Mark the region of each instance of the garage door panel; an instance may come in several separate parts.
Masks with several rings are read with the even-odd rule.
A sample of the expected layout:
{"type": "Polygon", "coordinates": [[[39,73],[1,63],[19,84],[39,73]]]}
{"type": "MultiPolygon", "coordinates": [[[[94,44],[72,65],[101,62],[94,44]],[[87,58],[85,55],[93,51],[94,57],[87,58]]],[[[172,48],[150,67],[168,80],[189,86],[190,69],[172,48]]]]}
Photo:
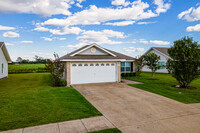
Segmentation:
{"type": "Polygon", "coordinates": [[[116,63],[88,63],[87,62],[88,66],[85,66],[83,65],[87,63],[72,63],[71,66],[71,84],[78,84],[93,83],[110,82],[116,82],[117,80],[117,74],[116,63]],[[93,64],[93,66],[90,66],[90,64],[93,64]],[[75,64],[76,64],[76,66],[72,66],[75,64]],[[81,64],[82,64],[82,66],[78,66],[81,64]],[[97,64],[98,66],[95,65],[97,64]],[[101,65],[104,64],[103,66],[101,65]]]}

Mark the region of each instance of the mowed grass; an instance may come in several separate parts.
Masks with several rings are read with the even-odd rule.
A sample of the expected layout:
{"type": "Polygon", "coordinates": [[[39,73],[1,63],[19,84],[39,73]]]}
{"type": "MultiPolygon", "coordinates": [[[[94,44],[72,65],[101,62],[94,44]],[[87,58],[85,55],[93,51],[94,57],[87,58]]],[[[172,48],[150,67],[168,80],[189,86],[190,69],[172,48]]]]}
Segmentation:
{"type": "Polygon", "coordinates": [[[8,65],[8,69],[31,69],[44,68],[45,66],[45,64],[20,64],[14,65],[16,64],[12,65],[8,65]]]}
{"type": "Polygon", "coordinates": [[[190,85],[190,86],[198,88],[196,90],[178,89],[180,88],[171,87],[173,86],[178,84],[178,83],[175,78],[173,78],[171,74],[157,73],[155,75],[155,79],[158,79],[156,80],[148,80],[151,79],[151,73],[142,73],[140,77],[126,77],[126,79],[142,82],[145,84],[138,84],[130,85],[153,93],[154,93],[170,98],[176,100],[180,102],[187,103],[199,103],[200,101],[200,79],[197,79],[193,81],[190,85]]]}
{"type": "Polygon", "coordinates": [[[0,130],[4,130],[20,128],[24,127],[37,125],[57,122],[88,117],[93,116],[101,115],[101,113],[96,109],[77,91],[71,87],[53,87],[49,86],[51,81],[49,73],[32,73],[30,74],[10,74],[8,78],[0,80],[0,130]]]}

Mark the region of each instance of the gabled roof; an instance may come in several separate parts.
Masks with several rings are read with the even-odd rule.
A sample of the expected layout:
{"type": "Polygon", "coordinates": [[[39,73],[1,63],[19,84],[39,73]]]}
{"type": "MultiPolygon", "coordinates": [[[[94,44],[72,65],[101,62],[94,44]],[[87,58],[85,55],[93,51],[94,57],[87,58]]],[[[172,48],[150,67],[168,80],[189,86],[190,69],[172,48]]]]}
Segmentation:
{"type": "Polygon", "coordinates": [[[10,63],[12,62],[8,52],[7,50],[4,42],[0,42],[0,50],[1,48],[5,57],[9,64],[10,63]]]}
{"type": "Polygon", "coordinates": [[[146,51],[144,55],[148,53],[152,50],[154,50],[167,57],[170,58],[169,54],[168,53],[168,49],[170,48],[164,47],[151,47],[147,52],[146,51]]]}
{"type": "Polygon", "coordinates": [[[103,48],[96,44],[90,44],[92,45],[87,45],[80,48],[66,55],[65,55],[60,58],[62,61],[71,60],[128,60],[133,61],[134,59],[134,58],[120,53],[113,51],[103,48]],[[107,55],[80,55],[77,53],[83,52],[81,51],[88,50],[86,49],[93,47],[91,46],[95,46],[105,52],[109,54],[107,55]]]}

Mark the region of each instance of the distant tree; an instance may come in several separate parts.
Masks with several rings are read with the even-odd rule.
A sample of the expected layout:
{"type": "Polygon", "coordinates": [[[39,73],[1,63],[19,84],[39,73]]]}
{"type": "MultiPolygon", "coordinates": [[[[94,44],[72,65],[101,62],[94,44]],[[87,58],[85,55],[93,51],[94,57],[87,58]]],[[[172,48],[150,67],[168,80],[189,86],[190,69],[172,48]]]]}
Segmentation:
{"type": "Polygon", "coordinates": [[[39,63],[43,64],[47,63],[47,59],[45,59],[42,57],[35,55],[34,60],[35,58],[35,63],[39,63]]]}
{"type": "Polygon", "coordinates": [[[17,62],[21,62],[23,59],[20,57],[18,57],[16,61],[17,62]]]}
{"type": "Polygon", "coordinates": [[[168,60],[167,64],[167,68],[170,73],[172,73],[173,77],[175,77],[178,82],[182,88],[188,88],[188,85],[195,79],[199,78],[200,73],[199,69],[200,65],[200,45],[198,45],[196,41],[195,43],[192,38],[186,37],[184,37],[184,38],[180,40],[174,41],[174,46],[173,46],[168,50],[169,56],[170,54],[171,59],[168,60]]]}
{"type": "Polygon", "coordinates": [[[141,56],[140,57],[135,59],[136,69],[136,76],[140,76],[142,69],[144,65],[144,58],[145,57],[141,56]]]}
{"type": "Polygon", "coordinates": [[[61,86],[64,84],[61,82],[62,76],[63,78],[64,68],[64,63],[61,62],[58,55],[54,53],[55,60],[51,60],[49,59],[47,60],[47,64],[45,64],[45,65],[47,69],[48,70],[50,71],[52,78],[52,85],[55,86],[61,86]]]}
{"type": "Polygon", "coordinates": [[[154,79],[154,73],[161,68],[161,65],[158,64],[159,59],[160,61],[160,56],[159,56],[154,53],[150,53],[146,55],[144,55],[144,61],[145,61],[144,65],[147,65],[148,68],[151,69],[152,73],[152,79],[154,79]]]}
{"type": "Polygon", "coordinates": [[[29,60],[28,59],[24,59],[19,63],[24,64],[28,64],[29,62],[29,60]]]}

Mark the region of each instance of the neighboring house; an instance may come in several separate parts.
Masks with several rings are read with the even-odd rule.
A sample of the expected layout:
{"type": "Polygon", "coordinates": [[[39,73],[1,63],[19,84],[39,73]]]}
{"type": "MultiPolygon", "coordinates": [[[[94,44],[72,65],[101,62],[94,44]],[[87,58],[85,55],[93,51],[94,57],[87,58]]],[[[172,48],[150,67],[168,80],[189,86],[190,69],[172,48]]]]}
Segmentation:
{"type": "MultiPolygon", "coordinates": [[[[168,49],[170,48],[158,47],[153,47],[149,49],[144,55],[145,55],[152,52],[153,53],[158,54],[156,55],[160,56],[160,60],[159,60],[158,64],[163,65],[165,65],[162,67],[160,67],[162,68],[158,70],[155,72],[168,73],[167,69],[165,68],[167,67],[163,67],[166,65],[167,60],[170,58],[168,53],[168,49]]],[[[142,70],[142,71],[147,72],[151,72],[151,69],[147,69],[149,68],[146,66],[144,66],[142,70]]]]}
{"type": "Polygon", "coordinates": [[[121,73],[127,73],[134,72],[135,70],[134,58],[126,55],[122,54],[103,48],[96,44],[90,44],[92,45],[87,45],[64,56],[60,58],[66,65],[65,68],[65,72],[64,77],[67,83],[67,87],[73,84],[77,84],[96,83],[117,82],[121,82],[121,73]]]}
{"type": "Polygon", "coordinates": [[[11,60],[7,50],[4,42],[0,42],[0,79],[1,79],[8,76],[8,63],[11,63],[11,60]]]}

